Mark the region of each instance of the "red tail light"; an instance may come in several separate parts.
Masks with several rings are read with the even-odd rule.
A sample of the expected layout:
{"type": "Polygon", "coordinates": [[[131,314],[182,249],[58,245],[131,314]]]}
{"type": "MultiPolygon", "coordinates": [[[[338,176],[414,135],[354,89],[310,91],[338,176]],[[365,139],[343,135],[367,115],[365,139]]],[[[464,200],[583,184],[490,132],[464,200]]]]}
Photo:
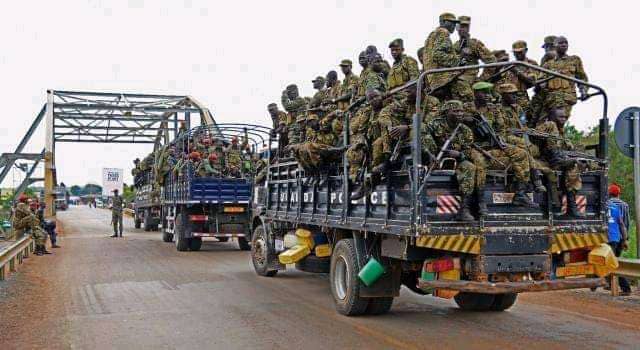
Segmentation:
{"type": "Polygon", "coordinates": [[[460,269],[460,262],[459,258],[445,258],[432,261],[425,261],[423,270],[427,272],[439,272],[452,270],[456,269],[460,269]]]}
{"type": "Polygon", "coordinates": [[[193,222],[198,222],[207,221],[208,217],[207,215],[190,215],[189,218],[190,221],[193,222]]]}

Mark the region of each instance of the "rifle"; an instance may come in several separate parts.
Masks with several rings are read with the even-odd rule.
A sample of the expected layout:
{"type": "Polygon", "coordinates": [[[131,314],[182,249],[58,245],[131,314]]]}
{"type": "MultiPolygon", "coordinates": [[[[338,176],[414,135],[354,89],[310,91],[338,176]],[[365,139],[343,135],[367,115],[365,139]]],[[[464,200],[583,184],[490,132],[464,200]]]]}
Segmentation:
{"type": "Polygon", "coordinates": [[[486,81],[491,82],[493,83],[497,81],[500,76],[515,68],[515,65],[511,65],[501,70],[487,78],[486,81]]]}
{"type": "Polygon", "coordinates": [[[519,136],[526,135],[543,138],[550,138],[550,139],[563,141],[567,139],[566,138],[559,136],[543,132],[538,131],[534,129],[525,129],[527,130],[512,128],[508,130],[513,134],[519,136]]]}
{"type": "Polygon", "coordinates": [[[473,118],[477,124],[477,129],[481,136],[488,137],[491,141],[493,145],[497,146],[501,149],[505,149],[506,145],[502,139],[495,131],[490,124],[484,115],[478,114],[477,118],[473,118]]]}
{"type": "Polygon", "coordinates": [[[533,85],[536,86],[538,86],[542,84],[547,82],[552,79],[556,77],[553,76],[547,76],[549,77],[542,78],[538,80],[534,81],[533,85]]]}
{"type": "Polygon", "coordinates": [[[608,160],[599,158],[593,155],[586,153],[577,151],[561,150],[553,152],[553,157],[552,163],[559,163],[565,165],[570,165],[576,162],[585,162],[592,161],[597,162],[600,164],[606,164],[608,160]]]}
{"type": "Polygon", "coordinates": [[[457,134],[462,124],[463,123],[459,123],[456,127],[451,134],[451,136],[446,140],[435,159],[432,162],[427,171],[421,180],[422,183],[417,193],[421,193],[423,189],[426,184],[426,181],[435,167],[439,164],[444,155],[444,153],[449,147],[451,143],[457,134]]]}
{"type": "Polygon", "coordinates": [[[477,144],[473,143],[472,146],[474,148],[481,153],[490,159],[495,161],[502,166],[506,168],[506,164],[505,164],[501,161],[492,155],[487,151],[481,147],[477,144]]]}

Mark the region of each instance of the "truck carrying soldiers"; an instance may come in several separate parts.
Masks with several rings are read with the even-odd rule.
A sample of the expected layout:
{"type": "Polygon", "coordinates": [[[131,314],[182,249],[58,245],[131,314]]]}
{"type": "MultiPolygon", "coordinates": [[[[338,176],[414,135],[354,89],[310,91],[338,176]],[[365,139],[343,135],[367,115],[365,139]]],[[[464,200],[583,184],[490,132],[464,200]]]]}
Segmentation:
{"type": "Polygon", "coordinates": [[[213,237],[224,243],[234,237],[242,250],[249,250],[249,210],[248,205],[254,178],[264,172],[264,162],[259,158],[258,150],[266,141],[271,129],[255,125],[237,124],[201,125],[189,130],[184,126],[176,138],[164,145],[156,145],[156,149],[142,161],[134,160],[135,166],[132,172],[136,186],[136,227],[143,221],[146,231],[149,224],[154,230],[161,226],[165,243],[175,241],[177,251],[200,250],[204,237],[213,237]]]}
{"type": "Polygon", "coordinates": [[[544,38],[545,55],[540,65],[527,57],[528,43],[518,39],[512,44],[513,61],[504,50],[491,50],[471,34],[471,17],[442,13],[437,27],[427,36],[416,60],[405,53],[403,39],[395,39],[388,44],[394,63],[388,64],[374,46],[369,46],[357,56],[362,72],[356,76],[351,59],[338,60],[344,79],[340,83],[333,70],[312,80],[316,92],[312,98],[301,97],[297,84],[289,84],[281,94],[282,112],[274,102],[268,106],[278,144],[255,187],[252,226],[252,261],[257,275],[273,277],[291,263],[302,271],[330,273],[330,284],[337,311],[346,315],[387,313],[402,284],[416,293],[451,298],[463,309],[503,311],[514,305],[518,293],[602,286],[604,277],[618,264],[607,244],[607,98],[603,89],[589,82],[580,57],[568,54],[568,39],[562,36],[544,38]],[[604,101],[598,145],[575,145],[563,131],[575,104],[599,95],[604,101]],[[450,35],[457,29],[459,40],[453,43],[450,35]]]}

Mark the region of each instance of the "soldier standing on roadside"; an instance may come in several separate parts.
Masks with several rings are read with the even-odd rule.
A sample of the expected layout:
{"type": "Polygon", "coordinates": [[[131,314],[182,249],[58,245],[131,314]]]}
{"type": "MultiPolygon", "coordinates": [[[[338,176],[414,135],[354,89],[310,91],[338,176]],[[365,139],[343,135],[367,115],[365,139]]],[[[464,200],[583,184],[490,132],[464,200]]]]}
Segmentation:
{"type": "Polygon", "coordinates": [[[119,191],[116,189],[113,191],[114,195],[112,201],[112,221],[114,233],[111,237],[115,238],[118,237],[118,232],[120,237],[122,237],[123,231],[123,198],[119,195],[119,191]]]}

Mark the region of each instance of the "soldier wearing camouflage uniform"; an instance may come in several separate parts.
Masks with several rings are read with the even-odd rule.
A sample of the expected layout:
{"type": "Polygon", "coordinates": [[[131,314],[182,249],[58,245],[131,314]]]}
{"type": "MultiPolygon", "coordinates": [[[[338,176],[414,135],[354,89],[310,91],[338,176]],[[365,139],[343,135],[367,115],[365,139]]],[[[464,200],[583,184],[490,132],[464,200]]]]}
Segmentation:
{"type": "Polygon", "coordinates": [[[370,64],[372,72],[365,77],[364,85],[366,90],[377,90],[383,93],[387,91],[387,82],[384,77],[384,61],[381,55],[377,53],[370,57],[370,64]]]}
{"type": "Polygon", "coordinates": [[[288,134],[288,145],[295,144],[302,142],[301,137],[301,131],[302,119],[304,119],[307,106],[307,101],[299,95],[298,87],[294,84],[290,84],[283,92],[281,98],[281,103],[288,115],[288,120],[289,122],[287,126],[288,134]]]}
{"type": "MultiPolygon", "coordinates": [[[[458,21],[454,15],[450,13],[444,13],[439,16],[440,26],[430,33],[425,42],[424,63],[424,70],[455,67],[459,66],[464,63],[454,50],[450,35],[454,30],[458,21]]],[[[432,91],[438,90],[438,96],[442,96],[443,100],[454,99],[464,102],[473,102],[473,93],[469,82],[460,78],[460,72],[445,72],[443,73],[431,74],[427,76],[427,81],[432,91]]]]}
{"type": "Polygon", "coordinates": [[[247,149],[248,141],[248,132],[246,128],[244,128],[244,137],[242,143],[240,144],[238,137],[234,136],[231,141],[231,144],[224,149],[224,153],[226,157],[225,166],[226,164],[226,171],[230,176],[239,178],[242,177],[242,173],[241,169],[243,164],[243,150],[247,149]]]}
{"type": "MultiPolygon", "coordinates": [[[[517,103],[523,110],[527,116],[528,120],[532,119],[533,117],[529,104],[530,99],[527,90],[532,87],[533,87],[539,75],[537,71],[526,67],[516,66],[507,73],[511,83],[515,85],[518,91],[517,93],[517,103]]],[[[538,66],[537,62],[526,57],[528,50],[526,41],[518,40],[512,44],[513,53],[516,61],[523,62],[536,66],[538,66]]]]}
{"type": "MultiPolygon", "coordinates": [[[[543,67],[586,82],[588,78],[583,66],[582,62],[579,56],[573,55],[567,55],[568,45],[567,38],[560,36],[555,39],[556,53],[556,57],[552,60],[547,61],[543,67]]],[[[546,87],[547,93],[544,104],[547,109],[554,101],[563,100],[565,105],[565,114],[568,119],[571,115],[572,106],[577,103],[576,86],[574,82],[564,79],[558,78],[554,78],[546,83],[546,87]]],[[[585,84],[578,87],[582,99],[586,98],[588,88],[585,84]]]]}
{"type": "Polygon", "coordinates": [[[419,70],[417,61],[413,58],[405,54],[404,53],[403,39],[394,39],[389,45],[390,50],[394,61],[387,78],[387,88],[390,90],[396,87],[401,86],[410,81],[417,79],[419,75],[419,70]]]}
{"type": "Polygon", "coordinates": [[[40,223],[37,217],[30,209],[27,203],[28,197],[22,194],[19,198],[19,202],[16,207],[12,221],[12,228],[17,231],[23,234],[27,232],[30,232],[32,238],[35,242],[35,249],[34,253],[37,255],[50,254],[46,249],[45,245],[46,241],[46,236],[40,225],[40,223]]]}
{"type": "Polygon", "coordinates": [[[456,218],[462,221],[473,221],[474,217],[471,213],[471,207],[473,199],[473,195],[476,188],[476,176],[477,166],[473,161],[480,158],[471,153],[477,152],[472,148],[474,142],[474,138],[472,130],[462,123],[464,114],[462,102],[457,100],[451,100],[445,102],[442,107],[442,116],[431,120],[425,125],[425,144],[429,147],[428,151],[435,156],[438,154],[446,142],[452,135],[455,128],[460,125],[448,148],[444,153],[446,157],[457,159],[455,172],[458,183],[458,188],[462,196],[462,206],[456,218]]]}
{"type": "MultiPolygon", "coordinates": [[[[470,36],[470,26],[471,18],[468,16],[459,16],[457,30],[460,39],[454,43],[453,47],[457,55],[465,59],[468,66],[469,65],[478,65],[481,60],[485,64],[497,62],[496,61],[495,57],[489,49],[485,46],[483,42],[470,36]]],[[[471,84],[475,83],[478,78],[479,69],[465,71],[460,78],[471,84]]]]}
{"type": "MultiPolygon", "coordinates": [[[[391,67],[388,61],[383,59],[382,60],[382,68],[380,73],[383,79],[387,79],[391,67]]],[[[380,54],[377,49],[377,47],[373,45],[370,45],[366,47],[365,51],[364,51],[369,59],[369,61],[371,57],[376,55],[380,55],[380,54]]]]}
{"type": "Polygon", "coordinates": [[[273,131],[278,137],[278,156],[283,156],[284,149],[287,145],[288,141],[287,136],[287,114],[284,112],[279,110],[276,103],[270,103],[267,107],[268,112],[271,117],[273,126],[273,131]]]}
{"type": "Polygon", "coordinates": [[[555,48],[555,44],[556,36],[552,35],[545,37],[543,43],[542,47],[545,51],[545,53],[541,59],[540,64],[540,66],[544,66],[544,65],[547,61],[555,59],[556,55],[555,48]]]}
{"type": "Polygon", "coordinates": [[[124,202],[123,198],[119,195],[119,191],[117,189],[113,190],[114,195],[112,201],[112,209],[111,207],[112,215],[112,222],[114,233],[111,237],[115,238],[118,237],[118,232],[120,237],[122,237],[123,231],[123,214],[124,202]]]}
{"type": "Polygon", "coordinates": [[[199,163],[195,171],[197,176],[202,177],[218,177],[222,176],[223,170],[221,164],[218,160],[218,157],[216,153],[213,153],[199,163]]]}

